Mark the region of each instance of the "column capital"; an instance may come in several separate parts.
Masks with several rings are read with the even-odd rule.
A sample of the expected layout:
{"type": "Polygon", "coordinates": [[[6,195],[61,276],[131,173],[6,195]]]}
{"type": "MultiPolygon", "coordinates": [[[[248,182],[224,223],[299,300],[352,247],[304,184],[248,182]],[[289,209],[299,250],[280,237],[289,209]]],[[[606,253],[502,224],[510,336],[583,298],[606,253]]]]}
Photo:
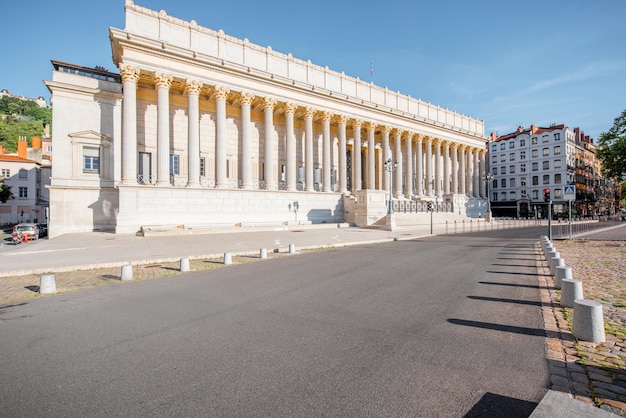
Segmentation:
{"type": "Polygon", "coordinates": [[[140,69],[136,67],[132,66],[128,64],[121,64],[119,67],[122,81],[131,81],[137,83],[139,79],[140,73],[140,69]]]}
{"type": "Polygon", "coordinates": [[[413,132],[409,131],[403,131],[402,135],[402,139],[409,140],[411,140],[415,134],[413,132]]]}
{"type": "Polygon", "coordinates": [[[264,111],[270,110],[273,111],[277,103],[278,103],[276,99],[271,97],[265,97],[263,100],[262,106],[264,111]]]}
{"type": "Polygon", "coordinates": [[[251,104],[255,98],[254,94],[247,92],[244,91],[239,94],[239,100],[241,105],[251,105],[251,104]]]}
{"type": "Polygon", "coordinates": [[[229,89],[223,86],[215,86],[213,92],[212,96],[216,101],[219,100],[226,100],[230,91],[229,89]]]}
{"type": "Polygon", "coordinates": [[[289,114],[293,115],[297,109],[298,107],[295,103],[289,102],[288,102],[284,104],[284,110],[285,114],[289,114]]]}
{"type": "Polygon", "coordinates": [[[419,133],[418,133],[415,135],[416,141],[421,142],[423,141],[425,136],[423,134],[419,133]]]}
{"type": "Polygon", "coordinates": [[[329,111],[323,111],[322,110],[321,115],[322,122],[330,122],[333,116],[333,113],[329,111]]]}
{"type": "Polygon", "coordinates": [[[351,125],[353,129],[359,129],[361,128],[363,124],[363,120],[357,118],[353,118],[351,121],[351,125]]]}
{"type": "Polygon", "coordinates": [[[383,135],[387,135],[390,134],[391,130],[392,130],[391,126],[387,125],[382,125],[381,127],[383,135]]]}
{"type": "Polygon", "coordinates": [[[442,141],[442,140],[443,139],[434,137],[431,139],[431,143],[434,145],[441,145],[442,141]]]}
{"type": "Polygon", "coordinates": [[[455,150],[460,147],[459,146],[460,144],[456,142],[452,141],[450,141],[450,148],[451,150],[455,150]]]}
{"type": "Polygon", "coordinates": [[[349,119],[348,116],[344,115],[336,115],[335,117],[337,125],[345,125],[347,124],[349,119]]]}
{"type": "Polygon", "coordinates": [[[171,86],[173,79],[173,75],[160,72],[155,72],[154,74],[155,82],[155,86],[158,88],[165,88],[169,90],[171,86]]]}
{"type": "Polygon", "coordinates": [[[185,83],[185,95],[189,95],[193,94],[198,95],[201,89],[203,84],[200,81],[192,79],[187,79],[185,83]]]}
{"type": "Polygon", "coordinates": [[[394,136],[399,137],[401,137],[404,131],[405,130],[403,130],[399,128],[393,128],[393,132],[394,136]]]}
{"type": "Polygon", "coordinates": [[[365,122],[364,125],[365,129],[369,132],[369,131],[373,131],[376,129],[377,125],[375,122],[367,121],[369,122],[365,122]]]}
{"type": "Polygon", "coordinates": [[[306,120],[307,119],[312,119],[317,111],[315,108],[311,107],[306,107],[304,110],[306,120]]]}
{"type": "Polygon", "coordinates": [[[432,143],[434,138],[430,136],[427,135],[423,137],[424,143],[429,144],[431,144],[432,143]]]}

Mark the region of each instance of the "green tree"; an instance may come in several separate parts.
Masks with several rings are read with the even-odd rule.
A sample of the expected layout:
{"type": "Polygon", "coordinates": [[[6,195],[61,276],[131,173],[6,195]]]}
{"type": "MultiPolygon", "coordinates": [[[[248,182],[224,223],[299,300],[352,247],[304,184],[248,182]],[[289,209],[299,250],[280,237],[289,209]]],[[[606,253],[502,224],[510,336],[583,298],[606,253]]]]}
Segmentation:
{"type": "Polygon", "coordinates": [[[4,181],[1,177],[0,180],[0,202],[2,203],[6,203],[6,201],[13,197],[13,195],[11,191],[11,187],[5,184],[4,185],[4,181]]]}
{"type": "Polygon", "coordinates": [[[599,140],[599,145],[597,149],[597,155],[602,163],[602,171],[604,176],[608,178],[626,180],[626,109],[621,114],[621,115],[614,119],[614,125],[606,132],[601,133],[599,140]]]}

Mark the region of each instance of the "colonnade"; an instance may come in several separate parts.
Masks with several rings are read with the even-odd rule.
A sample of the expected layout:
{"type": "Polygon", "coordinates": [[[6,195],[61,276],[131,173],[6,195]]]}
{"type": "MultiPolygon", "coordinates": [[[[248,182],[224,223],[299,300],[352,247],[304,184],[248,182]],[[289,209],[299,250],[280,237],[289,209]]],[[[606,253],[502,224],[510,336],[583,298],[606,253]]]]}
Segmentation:
{"type": "MultiPolygon", "coordinates": [[[[253,190],[251,109],[253,104],[262,108],[264,116],[263,149],[265,156],[275,156],[278,139],[274,124],[274,115],[279,109],[285,118],[285,161],[265,160],[263,166],[264,190],[284,189],[291,191],[299,190],[295,117],[304,118],[304,137],[303,158],[304,178],[302,190],[310,192],[315,191],[314,121],[321,122],[322,145],[321,160],[317,164],[321,169],[321,192],[335,192],[346,193],[364,188],[389,190],[390,182],[389,176],[393,176],[393,193],[396,198],[431,197],[453,194],[459,194],[477,198],[486,197],[485,178],[486,167],[485,160],[486,149],[370,121],[321,109],[280,102],[271,97],[259,97],[247,92],[237,92],[236,97],[241,109],[241,146],[239,152],[239,188],[253,190]],[[279,164],[285,164],[285,182],[276,182],[275,171],[279,164]],[[333,165],[332,146],[337,139],[337,166],[333,165]],[[384,161],[395,161],[395,169],[391,172],[384,169],[384,161]],[[333,169],[337,169],[336,185],[331,182],[333,169]],[[331,126],[336,126],[336,135],[331,137],[331,126]],[[351,167],[348,167],[348,151],[350,156],[351,167]],[[353,134],[348,138],[349,128],[353,134]]],[[[137,89],[141,69],[128,65],[120,65],[123,87],[121,184],[138,184],[137,161],[137,89]]],[[[152,75],[157,93],[156,186],[170,185],[169,167],[170,148],[169,98],[173,75],[157,72],[152,75]]],[[[188,100],[187,187],[200,187],[200,135],[199,102],[203,85],[199,80],[187,79],[184,83],[184,93],[188,100]]],[[[223,86],[212,86],[210,99],[215,101],[215,156],[214,167],[215,189],[230,188],[227,170],[227,153],[226,106],[230,91],[223,86]]]]}

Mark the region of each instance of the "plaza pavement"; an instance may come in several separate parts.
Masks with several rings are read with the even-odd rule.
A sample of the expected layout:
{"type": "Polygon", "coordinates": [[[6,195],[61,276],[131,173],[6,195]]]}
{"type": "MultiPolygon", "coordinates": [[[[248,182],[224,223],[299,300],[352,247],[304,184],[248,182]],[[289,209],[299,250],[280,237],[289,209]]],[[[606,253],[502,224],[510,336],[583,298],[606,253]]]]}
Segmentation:
{"type": "MultiPolygon", "coordinates": [[[[67,234],[50,240],[43,239],[36,242],[14,246],[4,239],[0,254],[0,284],[17,277],[52,272],[83,270],[77,277],[84,278],[97,269],[116,268],[125,264],[142,265],[158,263],[175,263],[183,257],[194,259],[221,259],[226,252],[240,256],[259,255],[260,249],[265,249],[270,254],[288,253],[291,244],[298,250],[333,247],[411,239],[430,236],[430,225],[403,225],[392,231],[322,225],[322,226],[285,229],[281,228],[242,232],[226,231],[219,233],[139,237],[134,235],[118,235],[106,233],[67,234]]],[[[609,412],[591,405],[591,397],[577,396],[572,388],[578,386],[577,374],[551,369],[551,380],[558,391],[550,390],[531,416],[535,418],[550,417],[607,417],[619,415],[626,416],[626,403],[614,402],[609,412]]],[[[569,362],[577,357],[571,353],[572,338],[566,323],[560,317],[556,292],[547,292],[550,285],[548,280],[543,284],[542,299],[553,306],[544,313],[546,332],[558,332],[560,343],[555,345],[553,339],[547,338],[546,350],[549,361],[561,356],[569,362]]],[[[626,241],[626,223],[616,227],[581,234],[573,237],[595,240],[626,241]]],[[[614,390],[619,393],[626,392],[619,381],[614,390]]],[[[538,258],[538,271],[546,268],[545,262],[538,258]]],[[[0,298],[1,304],[12,300],[0,298]]],[[[433,232],[444,233],[441,229],[433,232]]]]}

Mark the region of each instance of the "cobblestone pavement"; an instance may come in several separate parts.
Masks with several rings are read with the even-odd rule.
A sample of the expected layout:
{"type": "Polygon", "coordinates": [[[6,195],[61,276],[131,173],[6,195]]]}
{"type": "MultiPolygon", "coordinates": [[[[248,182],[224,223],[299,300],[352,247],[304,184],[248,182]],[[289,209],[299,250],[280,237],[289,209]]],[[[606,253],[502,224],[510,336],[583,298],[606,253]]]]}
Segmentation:
{"type": "MultiPolygon", "coordinates": [[[[626,243],[622,241],[594,241],[582,239],[553,241],[554,246],[567,266],[571,268],[573,278],[582,282],[584,299],[602,302],[606,341],[602,343],[591,343],[577,340],[571,333],[573,309],[560,307],[560,290],[556,289],[547,263],[541,256],[538,265],[545,326],[547,336],[546,343],[547,356],[550,366],[552,389],[567,394],[574,398],[621,416],[626,416],[626,243]]],[[[542,249],[538,243],[539,253],[542,249]]]]}

